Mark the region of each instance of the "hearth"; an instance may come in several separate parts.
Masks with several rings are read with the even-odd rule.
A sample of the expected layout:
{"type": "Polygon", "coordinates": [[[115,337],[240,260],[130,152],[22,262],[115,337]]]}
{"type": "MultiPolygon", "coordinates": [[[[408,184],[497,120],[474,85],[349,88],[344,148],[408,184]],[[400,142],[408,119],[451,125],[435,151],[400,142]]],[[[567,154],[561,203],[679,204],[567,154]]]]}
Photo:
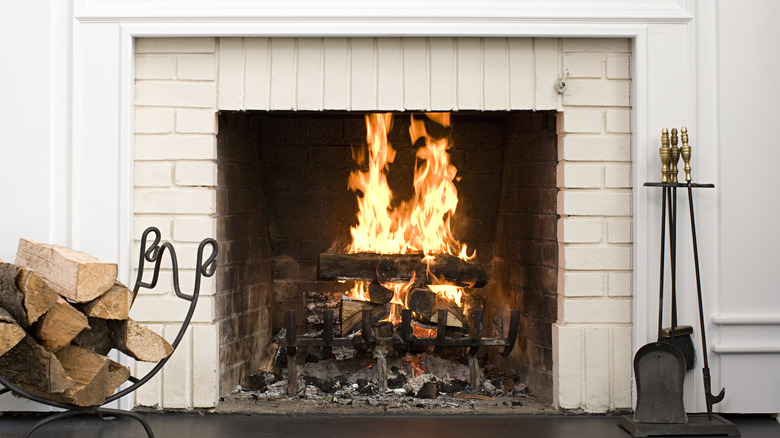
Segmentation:
{"type": "MultiPolygon", "coordinates": [[[[269,288],[273,296],[273,333],[280,333],[259,368],[266,372],[285,370],[290,395],[305,390],[295,377],[298,366],[316,368],[312,361],[351,367],[332,360],[335,349],[354,349],[348,356],[370,361],[377,370],[371,384],[384,392],[393,378],[387,360],[419,361],[418,355],[449,356],[469,370],[465,385],[478,392],[483,386],[486,364],[494,369],[493,376],[510,376],[513,383],[528,385],[542,398],[551,399],[552,339],[551,328],[557,314],[556,112],[547,111],[366,114],[350,112],[248,112],[221,112],[217,161],[221,184],[217,189],[218,240],[226,249],[226,266],[217,282],[220,289],[234,281],[241,285],[218,305],[218,319],[237,318],[236,324],[228,325],[222,339],[250,339],[257,314],[235,310],[249,308],[258,291],[269,288]],[[369,152],[376,123],[383,123],[390,150],[369,152]],[[416,208],[437,222],[411,225],[402,221],[416,208]],[[408,237],[419,235],[427,226],[439,241],[409,243],[408,237]],[[438,141],[442,156],[434,163],[432,147],[438,141]],[[430,190],[437,199],[425,203],[421,190],[430,190]],[[377,194],[367,183],[379,184],[389,192],[377,194]],[[410,139],[411,126],[424,133],[410,139]],[[386,161],[369,163],[383,153],[386,161]],[[386,217],[365,216],[377,210],[386,217]],[[358,229],[361,224],[373,227],[368,231],[358,229]],[[273,353],[280,346],[286,355],[273,353]]],[[[254,344],[234,349],[233,355],[245,354],[254,344]]],[[[437,375],[436,369],[422,374],[437,375]]]]}

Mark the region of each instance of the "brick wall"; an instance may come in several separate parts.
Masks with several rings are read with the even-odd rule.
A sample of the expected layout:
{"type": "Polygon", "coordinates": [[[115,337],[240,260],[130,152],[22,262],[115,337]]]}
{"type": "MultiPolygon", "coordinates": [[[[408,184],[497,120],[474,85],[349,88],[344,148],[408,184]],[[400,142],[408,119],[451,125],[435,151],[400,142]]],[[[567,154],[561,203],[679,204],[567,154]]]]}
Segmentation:
{"type": "MultiPolygon", "coordinates": [[[[136,44],[136,237],[147,224],[157,224],[181,249],[182,266],[197,246],[193,234],[185,239],[182,228],[197,222],[216,233],[213,215],[216,209],[215,182],[215,113],[219,110],[508,110],[521,109],[562,111],[559,141],[559,244],[558,317],[553,329],[553,397],[557,405],[597,412],[631,405],[631,237],[629,42],[624,39],[389,38],[277,39],[257,38],[139,39],[136,44]],[[569,72],[569,90],[560,96],[552,86],[566,68],[569,72]]],[[[161,377],[137,393],[137,403],[170,407],[209,406],[217,402],[218,365],[213,281],[207,283],[191,334],[161,377]]],[[[137,318],[166,333],[175,328],[178,302],[167,292],[153,292],[164,296],[142,296],[134,311],[137,318]]]]}

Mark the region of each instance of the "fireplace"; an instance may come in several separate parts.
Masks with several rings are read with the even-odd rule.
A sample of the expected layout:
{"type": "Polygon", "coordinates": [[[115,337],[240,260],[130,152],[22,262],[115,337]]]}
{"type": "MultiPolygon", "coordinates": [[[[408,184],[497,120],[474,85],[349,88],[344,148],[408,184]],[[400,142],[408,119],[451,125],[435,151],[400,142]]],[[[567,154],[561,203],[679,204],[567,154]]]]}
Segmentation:
{"type": "MultiPolygon", "coordinates": [[[[304,220],[293,204],[279,205],[267,196],[310,180],[325,192],[336,184],[344,188],[349,167],[348,148],[306,152],[306,159],[318,153],[344,156],[337,169],[320,169],[308,161],[301,169],[301,149],[278,146],[265,152],[266,159],[250,162],[267,143],[255,126],[271,119],[294,125],[292,135],[329,139],[334,128],[321,120],[338,117],[346,137],[336,143],[360,141],[365,132],[352,127],[365,111],[453,111],[453,119],[478,128],[461,135],[472,136],[504,137],[503,161],[481,163],[499,169],[503,182],[490,192],[469,193],[469,171],[482,186],[489,172],[464,169],[463,191],[471,197],[483,196],[488,210],[509,204],[508,210],[496,210],[495,219],[464,215],[458,226],[485,220],[491,224],[470,230],[493,282],[486,293],[501,297],[507,285],[529,292],[507,296],[505,308],[526,311],[513,367],[557,405],[598,411],[631,406],[632,215],[629,87],[630,43],[623,39],[452,38],[191,38],[183,39],[137,39],[135,46],[135,228],[153,224],[184,245],[207,234],[222,238],[222,275],[208,289],[186,350],[158,381],[137,394],[137,404],[171,407],[211,406],[217,394],[228,394],[256,366],[260,352],[280,323],[281,313],[291,306],[303,311],[301,282],[312,281],[313,257],[333,244],[337,236],[286,238],[280,228],[312,229],[318,221],[335,221],[334,231],[348,228],[350,219],[326,217],[315,208],[307,208],[304,220]],[[255,210],[258,205],[274,205],[280,212],[272,218],[255,210]],[[273,173],[287,167],[300,178],[280,179],[273,173]],[[543,185],[529,190],[522,178],[534,175],[543,185]],[[478,126],[487,119],[501,120],[501,129],[478,126]],[[561,94],[553,86],[566,75],[567,89],[561,94]],[[323,126],[316,131],[306,128],[308,122],[323,126]]],[[[152,296],[138,298],[136,319],[154,324],[165,333],[168,314],[152,296]]],[[[354,213],[349,191],[346,198],[321,197],[314,203],[354,213]]],[[[473,153],[455,146],[455,156],[473,153]]]]}

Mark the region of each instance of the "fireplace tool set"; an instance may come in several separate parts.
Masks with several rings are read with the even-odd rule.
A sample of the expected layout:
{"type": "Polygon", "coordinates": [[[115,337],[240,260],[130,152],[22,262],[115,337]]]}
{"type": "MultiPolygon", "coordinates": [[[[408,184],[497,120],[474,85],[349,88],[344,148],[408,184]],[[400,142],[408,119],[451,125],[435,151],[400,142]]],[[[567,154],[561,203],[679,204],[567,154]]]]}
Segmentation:
{"type": "Polygon", "coordinates": [[[690,162],[691,152],[686,127],[681,127],[682,147],[678,148],[677,128],[671,130],[671,148],[669,133],[665,127],[662,131],[660,153],[662,165],[660,183],[650,182],[643,184],[648,187],[660,187],[662,191],[662,206],[658,329],[657,340],[640,347],[634,358],[634,370],[637,388],[637,401],[634,417],[624,417],[619,424],[635,437],[687,435],[717,435],[740,436],[738,429],[733,423],[712,412],[713,405],[723,400],[726,391],[722,388],[717,395],[712,393],[703,308],[702,291],[694,211],[693,188],[714,188],[714,184],[698,184],[692,182],[690,162]],[[692,326],[679,326],[677,319],[677,232],[677,191],[679,187],[687,187],[692,240],[702,347],[704,392],[707,406],[707,414],[686,414],[683,402],[683,385],[686,371],[693,369],[696,355],[691,338],[693,331],[692,326]],[[671,311],[671,327],[663,328],[663,324],[666,236],[667,230],[669,234],[671,311]],[[681,156],[684,162],[685,183],[678,182],[678,163],[681,156]]]}
{"type": "Polygon", "coordinates": [[[189,301],[189,308],[178,333],[171,345],[173,350],[169,355],[158,362],[145,376],[138,378],[131,376],[128,380],[131,384],[110,396],[99,406],[78,406],[33,395],[13,383],[0,374],[0,382],[5,388],[0,390],[0,394],[10,391],[17,395],[33,401],[65,410],[46,417],[36,423],[24,434],[25,438],[41,427],[56,420],[82,414],[95,415],[101,418],[123,416],[132,418],[140,422],[149,438],[154,438],[154,434],[148,422],[141,416],[134,412],[108,408],[102,406],[127,395],[146,383],[160,371],[173,354],[185,334],[195,310],[199,295],[201,277],[212,277],[216,270],[217,242],[211,238],[203,239],[198,248],[193,292],[190,296],[180,291],[177,256],[171,242],[160,243],[162,233],[155,227],[149,227],[142,233],[137,277],[133,292],[133,302],[140,288],[154,289],[158,282],[161,265],[166,249],[170,256],[174,291],[178,298],[189,301]],[[149,283],[142,281],[145,273],[144,266],[147,261],[154,264],[152,279],[149,283]],[[212,252],[204,259],[204,251],[208,245],[212,252]],[[152,233],[153,241],[147,249],[147,239],[152,233]]]}

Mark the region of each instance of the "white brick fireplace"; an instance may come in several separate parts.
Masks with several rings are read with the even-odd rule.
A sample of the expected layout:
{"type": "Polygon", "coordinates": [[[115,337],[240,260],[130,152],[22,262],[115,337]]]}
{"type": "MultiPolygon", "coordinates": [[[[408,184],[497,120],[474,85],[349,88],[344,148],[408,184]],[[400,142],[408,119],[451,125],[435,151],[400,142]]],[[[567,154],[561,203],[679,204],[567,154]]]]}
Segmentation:
{"type": "MultiPolygon", "coordinates": [[[[696,133],[689,100],[692,95],[692,17],[684,2],[585,2],[574,8],[565,2],[549,1],[544,6],[509,2],[422,2],[368,6],[348,1],[328,9],[312,4],[196,2],[188,6],[172,1],[132,4],[83,0],[75,5],[73,115],[73,245],[107,259],[117,259],[126,280],[131,278],[136,251],[131,243],[147,225],[157,225],[179,250],[181,266],[192,267],[197,240],[215,234],[216,112],[223,110],[459,110],[556,110],[562,112],[559,151],[559,235],[560,247],[559,316],[553,330],[555,405],[595,412],[632,406],[631,353],[651,338],[658,304],[652,300],[658,249],[654,243],[659,212],[654,194],[642,189],[641,183],[656,178],[659,127],[686,124],[696,133]],[[568,89],[561,95],[552,86],[568,70],[568,89]],[[97,206],[91,200],[107,200],[97,206]]],[[[136,404],[180,408],[213,406],[229,388],[219,388],[219,358],[213,282],[206,282],[192,326],[176,355],[159,376],[136,394],[136,404]]],[[[184,306],[165,289],[139,298],[133,315],[167,336],[175,333],[184,306]]],[[[703,179],[712,174],[712,162],[694,157],[703,179]]],[[[701,403],[691,389],[687,403],[701,403]]],[[[682,314],[693,310],[689,303],[682,303],[682,314]]]]}

